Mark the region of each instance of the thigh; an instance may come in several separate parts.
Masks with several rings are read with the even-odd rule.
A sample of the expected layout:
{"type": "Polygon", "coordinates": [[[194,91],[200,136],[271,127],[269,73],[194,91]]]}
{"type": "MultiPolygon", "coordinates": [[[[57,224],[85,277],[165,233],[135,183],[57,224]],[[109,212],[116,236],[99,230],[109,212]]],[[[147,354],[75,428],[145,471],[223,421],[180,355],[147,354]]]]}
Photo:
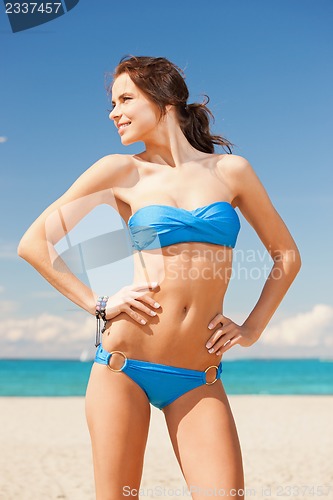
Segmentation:
{"type": "Polygon", "coordinates": [[[150,406],[146,394],[135,382],[122,372],[113,372],[104,365],[93,363],[86,393],[85,406],[87,422],[91,439],[97,500],[118,500],[123,497],[124,487],[139,489],[142,474],[144,455],[148,434],[150,418],[150,406]]]}
{"type": "Polygon", "coordinates": [[[238,498],[243,498],[244,479],[241,450],[237,432],[230,406],[221,381],[219,380],[211,386],[204,385],[186,393],[168,406],[164,407],[164,411],[169,433],[176,456],[193,499],[201,500],[212,497],[211,490],[221,491],[219,496],[238,498]],[[235,494],[234,489],[239,491],[235,494]]]}

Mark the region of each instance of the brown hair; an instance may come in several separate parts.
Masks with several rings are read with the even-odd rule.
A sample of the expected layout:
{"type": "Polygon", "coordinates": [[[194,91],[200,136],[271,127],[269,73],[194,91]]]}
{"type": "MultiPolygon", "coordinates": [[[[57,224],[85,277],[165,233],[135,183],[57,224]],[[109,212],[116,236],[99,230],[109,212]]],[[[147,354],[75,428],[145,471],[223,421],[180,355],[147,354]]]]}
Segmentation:
{"type": "MultiPolygon", "coordinates": [[[[210,99],[205,94],[206,100],[202,103],[197,103],[187,104],[189,93],[185,80],[184,72],[178,67],[167,59],[162,57],[130,56],[124,56],[120,61],[113,74],[113,80],[123,73],[127,73],[136,86],[154,103],[157,105],[161,113],[160,118],[166,114],[166,106],[171,104],[175,107],[180,127],[186,138],[191,145],[198,150],[207,153],[214,153],[214,144],[227,147],[231,155],[232,153],[231,149],[234,145],[226,139],[219,135],[212,135],[210,132],[210,116],[214,121],[214,117],[207,105],[210,99]]],[[[108,94],[111,94],[111,89],[112,83],[107,88],[108,94]]]]}

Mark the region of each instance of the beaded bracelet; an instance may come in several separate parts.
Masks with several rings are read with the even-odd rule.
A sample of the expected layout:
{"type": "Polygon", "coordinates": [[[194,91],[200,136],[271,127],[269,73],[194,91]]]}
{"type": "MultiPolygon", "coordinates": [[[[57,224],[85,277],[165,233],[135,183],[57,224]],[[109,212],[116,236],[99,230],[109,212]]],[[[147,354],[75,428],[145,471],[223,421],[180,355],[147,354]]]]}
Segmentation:
{"type": "Polygon", "coordinates": [[[97,322],[96,326],[95,347],[97,347],[101,342],[101,334],[103,334],[105,330],[106,326],[107,319],[106,318],[106,307],[109,296],[99,296],[97,301],[95,313],[96,318],[97,322]],[[101,329],[100,320],[102,319],[104,321],[104,325],[102,331],[101,329]]]}

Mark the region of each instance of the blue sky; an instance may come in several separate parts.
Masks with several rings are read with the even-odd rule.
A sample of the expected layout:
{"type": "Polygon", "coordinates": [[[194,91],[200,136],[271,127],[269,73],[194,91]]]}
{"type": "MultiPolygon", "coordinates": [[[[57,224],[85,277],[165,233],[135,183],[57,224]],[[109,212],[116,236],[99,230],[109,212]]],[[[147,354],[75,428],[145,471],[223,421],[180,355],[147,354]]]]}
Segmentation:
{"type": "MultiPolygon", "coordinates": [[[[2,71],[0,101],[0,228],[0,357],[76,357],[93,346],[94,320],[58,293],[30,266],[16,255],[17,244],[24,232],[45,208],[62,194],[85,169],[106,154],[142,151],[141,143],[124,149],[108,116],[109,103],[104,86],[105,76],[125,54],[165,56],[184,69],[191,94],[190,102],[200,100],[203,93],[208,93],[215,120],[213,128],[237,145],[233,152],[248,159],[266,188],[274,205],[288,226],[301,251],[303,267],[259,342],[249,350],[237,346],[228,352],[228,357],[286,356],[291,357],[329,356],[332,351],[333,318],[331,249],[332,245],[332,107],[333,3],[328,0],[231,1],[219,0],[200,2],[171,0],[162,4],[151,0],[119,2],[81,0],[75,8],[65,15],[39,27],[13,34],[1,3],[0,26],[2,71]],[[76,333],[78,324],[82,327],[81,336],[76,333]]],[[[230,284],[224,307],[225,314],[240,323],[244,321],[258,300],[264,280],[236,277],[230,284]]],[[[239,212],[242,226],[236,249],[245,252],[250,248],[265,255],[265,249],[251,227],[239,212]]]]}

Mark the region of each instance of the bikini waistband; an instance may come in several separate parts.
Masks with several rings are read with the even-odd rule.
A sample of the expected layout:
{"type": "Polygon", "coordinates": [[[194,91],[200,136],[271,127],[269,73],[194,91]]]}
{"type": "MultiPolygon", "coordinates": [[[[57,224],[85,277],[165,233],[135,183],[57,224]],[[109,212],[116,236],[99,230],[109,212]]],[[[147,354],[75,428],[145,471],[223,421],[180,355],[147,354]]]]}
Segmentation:
{"type": "Polygon", "coordinates": [[[94,361],[98,363],[107,365],[112,371],[117,372],[124,371],[127,366],[144,366],[151,370],[158,369],[176,374],[187,374],[194,377],[201,378],[206,385],[211,385],[219,378],[222,372],[222,361],[220,361],[219,365],[211,365],[204,370],[195,370],[186,368],[176,367],[168,365],[146,361],[127,358],[126,354],[121,351],[112,351],[110,352],[104,349],[100,343],[97,348],[94,361]],[[124,365],[119,369],[111,368],[109,362],[113,354],[120,353],[124,358],[124,365]],[[213,368],[216,368],[216,375],[215,380],[211,382],[207,382],[206,375],[208,371],[213,368]]]}

